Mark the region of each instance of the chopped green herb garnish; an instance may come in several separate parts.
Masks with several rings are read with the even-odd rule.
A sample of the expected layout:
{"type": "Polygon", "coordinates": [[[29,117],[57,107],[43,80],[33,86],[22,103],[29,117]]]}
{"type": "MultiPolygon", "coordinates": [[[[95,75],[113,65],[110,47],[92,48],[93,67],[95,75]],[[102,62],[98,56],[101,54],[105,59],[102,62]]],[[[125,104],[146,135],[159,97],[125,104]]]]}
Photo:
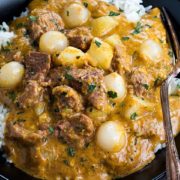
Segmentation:
{"type": "Polygon", "coordinates": [[[124,12],[124,10],[120,8],[119,9],[120,12],[124,12]]]}
{"type": "Polygon", "coordinates": [[[67,154],[72,157],[74,157],[76,152],[75,153],[75,149],[72,147],[68,147],[67,150],[67,154]]]}
{"type": "Polygon", "coordinates": [[[65,78],[68,80],[73,80],[74,79],[72,75],[68,74],[65,74],[65,78]]]}
{"type": "Polygon", "coordinates": [[[13,91],[12,91],[8,93],[8,97],[13,101],[15,101],[16,97],[16,93],[13,91]]]}
{"type": "Polygon", "coordinates": [[[158,16],[153,16],[154,19],[158,18],[158,16]]]}
{"type": "Polygon", "coordinates": [[[50,134],[53,134],[54,132],[54,128],[53,127],[49,127],[48,129],[50,134]]]}
{"type": "Polygon", "coordinates": [[[27,120],[23,119],[17,119],[17,120],[13,122],[13,126],[14,125],[18,123],[23,123],[27,120]]]}
{"type": "Polygon", "coordinates": [[[101,46],[101,42],[100,42],[96,40],[95,39],[95,43],[99,48],[101,46]]]}
{"type": "Polygon", "coordinates": [[[22,114],[24,113],[24,111],[20,111],[16,113],[19,114],[17,115],[22,114]]]}
{"type": "Polygon", "coordinates": [[[173,57],[173,52],[171,51],[169,51],[168,54],[170,57],[173,57]]]}
{"type": "Polygon", "coordinates": [[[178,83],[177,86],[178,89],[180,89],[180,83],[178,83]]]}
{"type": "Polygon", "coordinates": [[[113,98],[117,98],[117,93],[113,91],[109,91],[107,92],[109,97],[115,99],[113,98]]]}
{"type": "Polygon", "coordinates": [[[125,106],[125,102],[121,102],[123,103],[120,103],[120,107],[124,107],[125,106]]]}
{"type": "Polygon", "coordinates": [[[68,166],[69,166],[69,161],[67,160],[63,160],[63,163],[68,166]]]}
{"type": "Polygon", "coordinates": [[[134,114],[131,114],[130,118],[131,120],[135,120],[137,116],[138,116],[136,112],[132,113],[134,114]]]}
{"type": "Polygon", "coordinates": [[[132,35],[139,34],[141,31],[143,27],[141,23],[142,22],[137,22],[136,26],[133,32],[132,31],[132,35]]]}
{"type": "Polygon", "coordinates": [[[67,16],[69,16],[69,11],[66,12],[67,16]]]}
{"type": "Polygon", "coordinates": [[[157,80],[154,81],[154,85],[155,87],[159,86],[162,81],[162,78],[159,77],[155,79],[157,80]]]}
{"type": "Polygon", "coordinates": [[[88,86],[88,92],[93,92],[95,90],[96,86],[97,85],[91,84],[88,86]]]}
{"type": "Polygon", "coordinates": [[[160,43],[164,43],[164,41],[159,38],[160,43]]]}
{"type": "Polygon", "coordinates": [[[148,24],[145,24],[145,28],[146,27],[152,28],[152,26],[148,24]]]}
{"type": "Polygon", "coordinates": [[[7,47],[2,46],[1,49],[1,51],[6,52],[6,53],[10,51],[11,50],[7,47]]]}
{"type": "Polygon", "coordinates": [[[109,16],[119,16],[121,14],[116,12],[111,11],[109,12],[109,16]]]}
{"type": "Polygon", "coordinates": [[[83,5],[87,8],[88,7],[88,3],[86,2],[84,2],[83,5]]]}
{"type": "Polygon", "coordinates": [[[138,9],[137,14],[139,14],[141,10],[139,10],[138,9]]]}
{"type": "Polygon", "coordinates": [[[27,25],[24,23],[20,23],[16,24],[16,26],[17,30],[19,28],[25,27],[27,25]]]}
{"type": "Polygon", "coordinates": [[[147,91],[149,89],[149,85],[147,84],[142,84],[142,85],[147,91]]]}
{"type": "Polygon", "coordinates": [[[33,22],[37,21],[38,17],[36,16],[31,16],[33,15],[29,16],[29,19],[33,22]]]}
{"type": "Polygon", "coordinates": [[[126,36],[121,38],[123,41],[126,41],[130,39],[130,38],[126,36]]]}

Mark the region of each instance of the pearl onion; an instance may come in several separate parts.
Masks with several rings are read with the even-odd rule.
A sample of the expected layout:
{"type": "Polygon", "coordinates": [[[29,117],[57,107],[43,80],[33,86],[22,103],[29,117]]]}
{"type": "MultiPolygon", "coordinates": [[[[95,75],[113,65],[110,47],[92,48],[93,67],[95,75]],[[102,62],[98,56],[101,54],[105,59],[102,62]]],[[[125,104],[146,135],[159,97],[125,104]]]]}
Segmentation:
{"type": "Polygon", "coordinates": [[[3,88],[13,88],[17,86],[22,80],[24,73],[24,66],[18,62],[13,61],[11,62],[10,62],[4,65],[0,70],[0,87],[3,88]]]}
{"type": "Polygon", "coordinates": [[[104,151],[113,152],[117,152],[121,150],[125,145],[126,141],[126,133],[124,127],[117,121],[110,121],[103,123],[98,130],[97,135],[97,143],[104,151]]]}
{"type": "Polygon", "coordinates": [[[116,93],[117,93],[117,97],[111,100],[117,101],[118,101],[118,102],[123,100],[125,98],[127,90],[124,80],[118,73],[114,72],[115,73],[112,73],[104,77],[104,81],[106,88],[108,91],[112,91],[116,93]]]}
{"type": "Polygon", "coordinates": [[[87,8],[86,8],[82,5],[77,3],[73,3],[71,4],[67,7],[65,9],[63,13],[63,17],[67,25],[68,26],[72,28],[75,27],[83,25],[85,23],[86,23],[90,16],[90,13],[87,8]]]}
{"type": "Polygon", "coordinates": [[[62,33],[57,31],[51,31],[44,33],[40,38],[39,47],[40,45],[40,50],[47,53],[51,54],[56,53],[58,53],[65,49],[68,45],[68,41],[66,36],[62,33]]]}

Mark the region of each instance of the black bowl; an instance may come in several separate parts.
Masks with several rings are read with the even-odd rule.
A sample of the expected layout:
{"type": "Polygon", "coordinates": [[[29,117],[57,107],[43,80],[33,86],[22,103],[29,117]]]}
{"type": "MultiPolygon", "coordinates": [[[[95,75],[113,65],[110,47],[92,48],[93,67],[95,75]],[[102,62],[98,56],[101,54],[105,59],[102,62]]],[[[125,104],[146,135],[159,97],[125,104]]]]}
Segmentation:
{"type": "MultiPolygon", "coordinates": [[[[165,180],[166,178],[165,165],[165,148],[157,153],[156,157],[153,161],[152,163],[151,163],[141,170],[131,175],[124,178],[122,179],[127,180],[152,180],[150,179],[157,180],[165,180]]],[[[176,31],[179,39],[180,41],[180,0],[144,0],[144,6],[153,5],[153,7],[160,7],[165,6],[167,9],[173,22],[176,31]]],[[[30,0],[0,0],[0,22],[4,20],[7,21],[11,20],[13,15],[14,16],[18,16],[21,11],[25,8],[29,1],[30,0]],[[13,7],[17,7],[15,9],[15,11],[13,7]],[[8,8],[5,10],[3,9],[8,8]]],[[[0,179],[8,179],[12,180],[21,179],[31,180],[36,179],[29,176],[23,172],[13,166],[12,164],[6,163],[6,161],[2,156],[2,152],[0,152],[0,179]]],[[[180,152],[180,134],[176,139],[176,143],[178,150],[179,154],[180,152]]]]}

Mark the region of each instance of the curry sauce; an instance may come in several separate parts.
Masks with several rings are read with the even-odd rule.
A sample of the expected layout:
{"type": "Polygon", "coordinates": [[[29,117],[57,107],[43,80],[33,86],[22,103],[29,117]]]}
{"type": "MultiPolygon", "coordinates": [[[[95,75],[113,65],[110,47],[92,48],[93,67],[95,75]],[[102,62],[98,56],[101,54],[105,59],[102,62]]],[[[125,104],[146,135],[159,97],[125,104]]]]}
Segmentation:
{"type": "MultiPolygon", "coordinates": [[[[29,13],[27,17],[21,17],[11,22],[10,27],[17,37],[0,51],[0,62],[1,68],[12,61],[21,64],[24,69],[22,77],[13,87],[0,83],[0,101],[9,108],[9,114],[6,121],[5,140],[5,150],[15,166],[32,176],[42,179],[111,179],[126,176],[141,169],[152,161],[155,157],[155,148],[164,143],[165,139],[160,101],[160,87],[162,82],[172,70],[172,52],[166,38],[166,31],[161,21],[160,10],[155,8],[146,13],[138,23],[129,22],[121,11],[114,6],[101,1],[91,0],[79,0],[75,1],[69,0],[34,0],[28,5],[29,13]],[[70,13],[76,13],[76,9],[80,13],[73,17],[70,13]]],[[[171,116],[174,135],[178,134],[180,130],[180,98],[178,93],[169,96],[170,102],[171,116]]]]}

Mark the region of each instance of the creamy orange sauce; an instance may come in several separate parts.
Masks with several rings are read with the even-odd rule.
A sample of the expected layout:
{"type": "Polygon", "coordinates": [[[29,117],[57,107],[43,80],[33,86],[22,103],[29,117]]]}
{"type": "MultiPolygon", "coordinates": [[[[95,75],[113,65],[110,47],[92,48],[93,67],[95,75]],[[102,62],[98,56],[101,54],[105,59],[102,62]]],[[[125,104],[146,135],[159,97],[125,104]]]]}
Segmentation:
{"type": "MultiPolygon", "coordinates": [[[[160,101],[160,84],[156,85],[158,78],[163,81],[172,69],[172,59],[169,55],[170,48],[166,39],[166,31],[161,21],[159,9],[155,8],[143,16],[140,22],[141,24],[140,33],[132,34],[138,24],[128,22],[122,12],[117,16],[112,17],[118,22],[118,26],[104,36],[100,37],[102,41],[114,34],[118,34],[120,38],[126,54],[127,60],[131,64],[130,69],[137,67],[141,69],[144,74],[149,74],[149,85],[144,85],[148,90],[147,95],[142,95],[141,97],[137,97],[134,92],[128,75],[125,73],[121,74],[125,81],[127,88],[126,96],[124,100],[113,105],[109,102],[109,106],[102,111],[90,107],[86,107],[83,112],[91,118],[95,127],[95,134],[88,146],[80,149],[74,148],[75,152],[72,156],[68,152],[69,145],[63,142],[53,135],[50,131],[45,139],[40,143],[33,145],[27,145],[21,142],[12,139],[8,137],[8,129],[6,129],[6,147],[9,156],[12,160],[14,165],[32,176],[44,179],[52,180],[57,179],[110,179],[119,177],[123,177],[141,169],[155,158],[154,150],[158,144],[164,143],[165,139],[164,135],[162,115],[160,101]],[[115,120],[120,122],[126,130],[126,142],[123,148],[118,152],[106,152],[97,145],[96,140],[96,134],[101,124],[110,120],[115,120]],[[140,48],[142,43],[148,39],[154,40],[162,47],[162,55],[159,62],[155,63],[144,59],[140,54],[140,48]]],[[[23,127],[31,132],[38,132],[39,125],[46,123],[53,127],[58,122],[52,113],[48,101],[44,100],[45,106],[43,113],[39,115],[35,112],[35,107],[23,110],[14,107],[10,107],[10,111],[7,122],[14,122],[19,120],[23,120],[23,127]]],[[[29,34],[22,29],[26,29],[23,24],[28,24],[29,17],[22,17],[11,22],[10,28],[14,31],[17,36],[7,48],[10,53],[16,50],[20,51],[24,58],[30,50],[39,51],[39,47],[34,45],[27,35],[29,34]]],[[[33,0],[29,6],[30,12],[35,9],[46,9],[62,15],[63,8],[73,1],[67,0],[57,1],[59,0],[33,0]]],[[[92,20],[98,17],[108,15],[110,11],[119,11],[113,6],[106,7],[104,14],[100,11],[104,6],[96,5],[96,0],[84,0],[76,2],[84,3],[88,3],[88,8],[91,13],[91,16],[86,24],[82,26],[91,27],[92,20]]],[[[177,96],[170,96],[170,106],[173,124],[174,135],[178,134],[180,130],[180,98],[177,96]]],[[[8,62],[13,60],[12,56],[8,56],[7,52],[3,51],[0,54],[0,64],[1,66],[8,62]]],[[[20,84],[14,91],[17,95],[21,90],[22,86],[20,84]]],[[[104,74],[108,74],[114,70],[107,69],[104,74]]],[[[66,29],[69,26],[65,25],[66,29]]]]}

